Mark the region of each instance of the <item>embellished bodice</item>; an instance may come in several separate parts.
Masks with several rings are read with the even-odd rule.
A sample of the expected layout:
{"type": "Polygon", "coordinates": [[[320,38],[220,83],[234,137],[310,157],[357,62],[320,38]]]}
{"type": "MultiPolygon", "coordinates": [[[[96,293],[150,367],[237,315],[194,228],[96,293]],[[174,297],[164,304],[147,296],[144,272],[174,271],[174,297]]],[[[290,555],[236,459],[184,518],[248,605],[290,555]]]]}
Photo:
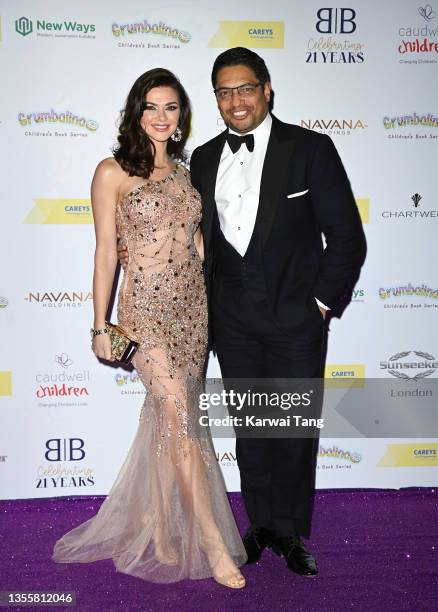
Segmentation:
{"type": "Polygon", "coordinates": [[[173,367],[190,365],[197,369],[202,368],[207,338],[207,311],[202,263],[195,247],[194,235],[201,221],[201,203],[199,193],[192,187],[187,169],[178,165],[173,173],[160,181],[149,181],[141,184],[129,192],[120,202],[116,211],[116,221],[119,237],[128,247],[129,263],[125,272],[119,298],[118,318],[120,323],[137,335],[140,340],[140,353],[159,347],[166,351],[168,362],[173,367]]]}

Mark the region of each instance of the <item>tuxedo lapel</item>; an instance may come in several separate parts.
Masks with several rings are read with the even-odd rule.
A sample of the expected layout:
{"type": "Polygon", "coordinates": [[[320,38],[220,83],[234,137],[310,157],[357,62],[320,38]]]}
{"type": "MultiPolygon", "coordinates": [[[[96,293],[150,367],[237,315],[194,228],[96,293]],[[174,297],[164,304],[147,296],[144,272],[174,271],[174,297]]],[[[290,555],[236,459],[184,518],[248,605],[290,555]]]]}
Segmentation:
{"type": "Polygon", "coordinates": [[[287,125],[283,124],[273,116],[273,121],[262,172],[257,220],[260,230],[262,248],[264,247],[268,239],[274,220],[277,208],[283,194],[286,194],[286,184],[290,167],[290,160],[294,150],[296,142],[288,133],[287,125]]]}
{"type": "Polygon", "coordinates": [[[207,252],[210,250],[214,214],[216,205],[215,200],[215,191],[217,175],[221,155],[225,141],[227,131],[224,131],[212,144],[209,149],[205,154],[205,161],[203,165],[205,176],[203,182],[205,189],[203,196],[204,209],[203,210],[204,221],[203,225],[204,241],[207,252]]]}

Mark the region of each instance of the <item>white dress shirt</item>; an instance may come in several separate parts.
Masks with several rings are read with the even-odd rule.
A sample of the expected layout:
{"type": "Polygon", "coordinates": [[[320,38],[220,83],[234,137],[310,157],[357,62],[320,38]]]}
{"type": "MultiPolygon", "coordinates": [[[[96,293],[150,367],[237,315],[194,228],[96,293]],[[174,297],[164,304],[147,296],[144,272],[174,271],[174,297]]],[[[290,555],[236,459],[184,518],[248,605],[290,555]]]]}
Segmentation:
{"type": "MultiPolygon", "coordinates": [[[[226,239],[243,258],[246,252],[253,233],[258,209],[262,171],[272,125],[272,116],[268,113],[262,123],[253,130],[245,134],[253,134],[254,140],[254,149],[252,153],[247,150],[246,143],[242,143],[238,151],[234,154],[226,141],[221,156],[218,169],[215,190],[215,197],[220,225],[222,231],[226,239]]],[[[328,308],[315,297],[318,305],[328,310],[328,308]]],[[[229,129],[230,134],[243,135],[229,129]]]]}
{"type": "MultiPolygon", "coordinates": [[[[261,176],[272,124],[272,116],[268,113],[262,123],[249,133],[254,135],[254,150],[251,154],[244,143],[234,155],[226,141],[222,152],[217,175],[215,191],[215,197],[221,229],[226,239],[236,250],[243,257],[249,244],[254,229],[259,202],[261,176]]],[[[229,132],[238,135],[243,136],[230,129],[229,132]]]]}

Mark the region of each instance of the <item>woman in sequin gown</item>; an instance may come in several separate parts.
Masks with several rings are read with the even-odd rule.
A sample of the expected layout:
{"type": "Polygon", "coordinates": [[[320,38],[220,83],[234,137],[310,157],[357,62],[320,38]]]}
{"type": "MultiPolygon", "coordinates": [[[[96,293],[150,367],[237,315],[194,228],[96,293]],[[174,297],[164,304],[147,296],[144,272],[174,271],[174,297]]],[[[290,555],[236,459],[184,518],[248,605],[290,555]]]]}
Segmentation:
{"type": "MultiPolygon", "coordinates": [[[[118,323],[138,336],[140,345],[133,362],[146,390],[137,433],[128,455],[109,494],[96,516],[67,533],[56,543],[53,557],[56,562],[87,562],[107,558],[113,558],[117,570],[154,582],[169,582],[210,577],[231,588],[242,588],[246,582],[237,568],[246,561],[246,554],[229,505],[221,472],[217,462],[208,429],[200,426],[197,399],[205,364],[207,345],[207,308],[201,258],[196,247],[201,251],[200,225],[201,207],[199,195],[191,185],[187,170],[173,161],[181,152],[189,131],[190,111],[185,92],[176,77],[164,69],[147,71],[136,81],[128,97],[120,129],[119,144],[114,156],[100,163],[93,180],[92,197],[97,241],[94,280],[95,329],[103,328],[117,260],[116,251],[117,234],[128,247],[129,259],[118,298],[118,323]],[[138,140],[144,146],[135,159],[133,151],[138,140]]],[[[93,349],[98,357],[112,359],[108,335],[103,333],[93,338],[93,349]]]]}

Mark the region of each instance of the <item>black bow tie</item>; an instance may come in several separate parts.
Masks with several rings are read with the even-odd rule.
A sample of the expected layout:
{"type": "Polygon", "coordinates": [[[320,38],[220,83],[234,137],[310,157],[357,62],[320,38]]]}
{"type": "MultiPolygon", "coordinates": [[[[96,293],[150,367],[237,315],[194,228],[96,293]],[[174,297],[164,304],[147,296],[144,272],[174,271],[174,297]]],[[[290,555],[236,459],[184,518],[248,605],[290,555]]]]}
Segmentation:
{"type": "Polygon", "coordinates": [[[229,145],[234,155],[239,150],[242,143],[245,143],[248,150],[251,153],[254,149],[254,138],[253,134],[248,134],[243,136],[239,136],[231,133],[228,133],[226,138],[229,145]]]}

